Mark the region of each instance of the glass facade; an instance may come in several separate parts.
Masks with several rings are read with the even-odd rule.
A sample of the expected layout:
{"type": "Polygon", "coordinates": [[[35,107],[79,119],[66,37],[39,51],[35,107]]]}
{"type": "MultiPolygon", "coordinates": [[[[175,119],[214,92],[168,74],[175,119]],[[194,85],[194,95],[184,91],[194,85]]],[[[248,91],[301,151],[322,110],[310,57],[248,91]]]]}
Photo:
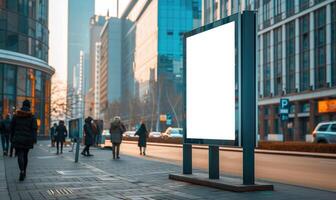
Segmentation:
{"type": "Polygon", "coordinates": [[[336,86],[336,2],[335,2],[331,4],[331,84],[332,86],[336,86]]]}
{"type": "MultiPolygon", "coordinates": [[[[15,57],[11,60],[10,64],[0,62],[0,114],[4,116],[8,114],[12,115],[16,110],[21,108],[22,102],[26,99],[30,100],[31,104],[31,109],[37,119],[39,128],[38,135],[43,136],[48,135],[50,120],[50,107],[51,81],[52,69],[48,68],[45,69],[41,66],[36,66],[23,59],[21,55],[11,54],[15,57]]],[[[11,53],[18,53],[28,55],[39,59],[43,66],[47,66],[48,58],[48,38],[49,34],[48,25],[48,0],[0,0],[0,49],[5,50],[11,53]]],[[[0,54],[1,59],[6,59],[6,57],[2,58],[2,55],[0,54]]]]}
{"type": "Polygon", "coordinates": [[[264,87],[264,96],[267,97],[271,96],[271,69],[270,48],[270,32],[263,34],[263,63],[264,87]]]}
{"type": "Polygon", "coordinates": [[[277,96],[282,94],[282,52],[282,27],[279,28],[275,29],[274,30],[274,96],[277,96]]]}
{"type": "Polygon", "coordinates": [[[39,129],[39,135],[47,135],[48,131],[50,114],[50,105],[51,75],[41,71],[37,70],[29,69],[25,67],[0,63],[0,113],[4,116],[8,114],[11,115],[15,112],[16,109],[20,109],[24,100],[27,99],[31,101],[31,110],[35,115],[38,121],[39,129]]]}
{"type": "Polygon", "coordinates": [[[3,49],[17,52],[33,56],[43,60],[47,62],[48,58],[48,37],[49,33],[48,28],[48,0],[0,0],[0,49],[3,49]]]}
{"type": "Polygon", "coordinates": [[[183,34],[201,25],[201,0],[183,1],[185,0],[165,0],[147,1],[141,0],[133,3],[123,18],[123,22],[122,33],[123,37],[122,60],[122,81],[121,116],[131,128],[142,119],[146,121],[149,129],[165,129],[159,122],[159,115],[169,113],[172,117],[174,126],[181,125],[182,117],[182,96],[183,88],[182,84],[183,54],[183,34]]]}
{"type": "Polygon", "coordinates": [[[309,20],[309,14],[307,14],[300,18],[299,19],[299,28],[300,34],[299,38],[300,46],[300,56],[299,54],[300,64],[300,91],[310,90],[310,40],[309,35],[310,37],[309,30],[310,25],[309,20]]]}
{"type": "Polygon", "coordinates": [[[314,48],[315,54],[315,87],[316,89],[325,87],[327,86],[326,81],[326,9],[322,8],[314,12],[315,20],[314,18],[315,30],[315,39],[314,37],[315,45],[315,50],[314,48]]]}
{"type": "Polygon", "coordinates": [[[286,58],[285,56],[286,62],[286,92],[288,93],[292,93],[296,91],[295,84],[295,39],[296,41],[295,34],[295,21],[292,21],[286,24],[286,58]]]}

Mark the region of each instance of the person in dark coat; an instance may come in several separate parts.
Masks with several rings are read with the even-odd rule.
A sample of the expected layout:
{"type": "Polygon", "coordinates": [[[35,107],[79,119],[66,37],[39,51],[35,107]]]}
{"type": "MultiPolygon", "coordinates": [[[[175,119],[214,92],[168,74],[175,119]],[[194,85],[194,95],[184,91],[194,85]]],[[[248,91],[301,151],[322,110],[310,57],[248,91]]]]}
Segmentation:
{"type": "Polygon", "coordinates": [[[87,156],[92,156],[94,155],[90,154],[90,146],[94,144],[94,135],[92,125],[92,120],[93,120],[90,116],[85,119],[84,130],[84,134],[85,140],[84,138],[85,147],[81,153],[82,155],[87,156]]]}
{"type": "Polygon", "coordinates": [[[2,131],[2,135],[1,135],[3,151],[3,155],[6,156],[8,155],[9,145],[11,131],[10,126],[11,123],[10,116],[7,114],[5,119],[1,121],[2,131]]]}
{"type": "Polygon", "coordinates": [[[119,155],[120,149],[120,145],[122,141],[122,138],[123,134],[126,130],[125,126],[123,124],[120,119],[120,117],[114,117],[114,119],[112,123],[111,122],[110,131],[110,137],[112,144],[112,150],[113,158],[114,160],[117,156],[117,159],[120,159],[119,155]]]}
{"type": "Polygon", "coordinates": [[[138,145],[140,149],[140,155],[144,155],[145,157],[146,153],[146,146],[148,134],[148,132],[144,123],[142,121],[140,128],[136,131],[135,135],[138,135],[139,137],[138,141],[138,145]]]}
{"type": "Polygon", "coordinates": [[[38,130],[37,120],[30,110],[30,105],[31,105],[29,100],[24,100],[21,109],[16,112],[13,117],[11,123],[11,133],[12,141],[18,157],[18,162],[20,170],[20,176],[19,180],[22,181],[26,178],[26,172],[28,161],[28,155],[29,149],[32,149],[37,140],[37,128],[38,130]]]}
{"type": "Polygon", "coordinates": [[[55,154],[59,154],[59,144],[61,144],[61,155],[63,152],[63,145],[65,141],[65,139],[67,136],[67,130],[64,124],[64,122],[62,119],[60,122],[59,120],[59,124],[56,128],[56,137],[57,153],[55,154]]]}
{"type": "Polygon", "coordinates": [[[56,136],[56,131],[57,125],[55,122],[51,128],[50,127],[50,132],[51,146],[54,147],[55,146],[56,136]]]}

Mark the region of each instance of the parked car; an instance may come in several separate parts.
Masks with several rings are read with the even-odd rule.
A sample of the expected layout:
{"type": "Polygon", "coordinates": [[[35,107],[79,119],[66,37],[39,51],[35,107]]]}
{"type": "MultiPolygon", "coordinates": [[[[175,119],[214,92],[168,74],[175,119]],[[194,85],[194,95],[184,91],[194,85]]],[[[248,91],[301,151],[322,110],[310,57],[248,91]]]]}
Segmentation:
{"type": "Polygon", "coordinates": [[[110,134],[109,130],[103,130],[102,135],[102,142],[101,147],[112,147],[112,144],[110,140],[110,134]]]}
{"type": "Polygon", "coordinates": [[[318,124],[314,130],[312,134],[314,139],[314,142],[319,143],[336,143],[336,121],[331,121],[333,122],[323,122],[318,124]]]}
{"type": "Polygon", "coordinates": [[[137,137],[139,136],[135,136],[136,131],[127,131],[122,135],[125,137],[137,137]]]}
{"type": "Polygon", "coordinates": [[[181,128],[176,128],[168,127],[164,133],[162,133],[162,136],[165,137],[173,137],[182,138],[183,136],[183,129],[181,128]]]}
{"type": "Polygon", "coordinates": [[[162,137],[161,136],[161,132],[150,132],[149,135],[149,137],[156,138],[162,137]]]}

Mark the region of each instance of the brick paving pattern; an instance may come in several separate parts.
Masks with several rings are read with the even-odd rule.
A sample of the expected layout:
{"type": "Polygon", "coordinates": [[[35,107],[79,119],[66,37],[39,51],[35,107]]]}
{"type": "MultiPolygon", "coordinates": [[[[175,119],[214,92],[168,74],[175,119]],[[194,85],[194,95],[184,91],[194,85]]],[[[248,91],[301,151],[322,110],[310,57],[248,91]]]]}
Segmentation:
{"type": "Polygon", "coordinates": [[[112,160],[111,151],[96,149],[91,152],[96,156],[90,157],[86,157],[80,156],[80,163],[74,163],[74,154],[68,152],[68,148],[64,149],[64,154],[59,156],[55,155],[55,149],[50,149],[45,142],[40,142],[30,153],[27,177],[24,182],[18,182],[19,171],[16,158],[0,158],[0,200],[8,200],[6,188],[8,188],[11,200],[52,199],[110,200],[117,199],[151,200],[155,199],[159,200],[174,199],[178,200],[201,199],[227,199],[231,200],[240,199],[270,199],[274,200],[305,199],[321,200],[328,199],[336,199],[336,193],[325,191],[307,188],[274,183],[275,191],[244,193],[237,193],[231,192],[169,180],[168,173],[177,173],[181,171],[181,167],[176,165],[124,155],[121,155],[121,160],[112,160]],[[5,166],[6,174],[3,171],[5,166]]]}

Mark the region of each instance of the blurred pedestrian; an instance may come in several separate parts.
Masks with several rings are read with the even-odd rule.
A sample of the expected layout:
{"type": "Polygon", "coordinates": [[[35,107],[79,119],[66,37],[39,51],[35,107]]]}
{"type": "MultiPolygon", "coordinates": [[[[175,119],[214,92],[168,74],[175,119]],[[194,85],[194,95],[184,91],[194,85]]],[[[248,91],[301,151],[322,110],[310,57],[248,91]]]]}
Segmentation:
{"type": "Polygon", "coordinates": [[[120,159],[119,155],[120,149],[120,145],[122,141],[122,137],[124,132],[126,131],[125,127],[122,122],[121,123],[120,117],[114,117],[114,119],[112,123],[111,122],[110,131],[110,137],[112,144],[112,149],[113,159],[118,158],[116,159],[120,159]]]}
{"type": "Polygon", "coordinates": [[[140,150],[140,155],[144,155],[145,157],[146,153],[146,145],[148,136],[148,132],[144,123],[145,122],[141,122],[141,124],[140,128],[136,131],[135,135],[138,135],[139,137],[138,141],[138,145],[140,150]]]}
{"type": "Polygon", "coordinates": [[[52,127],[50,129],[50,135],[51,143],[51,147],[55,147],[56,135],[56,131],[57,125],[55,122],[52,127]]]}
{"type": "Polygon", "coordinates": [[[28,155],[29,149],[32,149],[37,140],[37,128],[38,130],[37,120],[30,110],[31,105],[29,100],[24,100],[21,109],[16,112],[13,117],[11,123],[11,131],[12,141],[18,157],[18,162],[20,170],[20,176],[19,180],[21,181],[25,180],[28,161],[28,155]]]}
{"type": "Polygon", "coordinates": [[[82,155],[87,156],[92,156],[94,155],[90,154],[90,146],[93,145],[94,141],[94,138],[92,124],[93,119],[90,116],[85,119],[84,130],[84,139],[85,147],[81,153],[82,155]]]}
{"type": "Polygon", "coordinates": [[[59,154],[59,145],[61,145],[61,149],[60,153],[63,154],[63,147],[65,140],[66,136],[67,138],[67,133],[68,133],[63,120],[61,120],[60,119],[59,124],[56,128],[56,137],[57,153],[55,154],[59,154]]]}
{"type": "Polygon", "coordinates": [[[11,123],[10,116],[7,114],[5,119],[1,121],[2,130],[1,141],[2,139],[3,154],[4,156],[8,156],[9,144],[10,140],[11,128],[10,130],[11,123]]]}

